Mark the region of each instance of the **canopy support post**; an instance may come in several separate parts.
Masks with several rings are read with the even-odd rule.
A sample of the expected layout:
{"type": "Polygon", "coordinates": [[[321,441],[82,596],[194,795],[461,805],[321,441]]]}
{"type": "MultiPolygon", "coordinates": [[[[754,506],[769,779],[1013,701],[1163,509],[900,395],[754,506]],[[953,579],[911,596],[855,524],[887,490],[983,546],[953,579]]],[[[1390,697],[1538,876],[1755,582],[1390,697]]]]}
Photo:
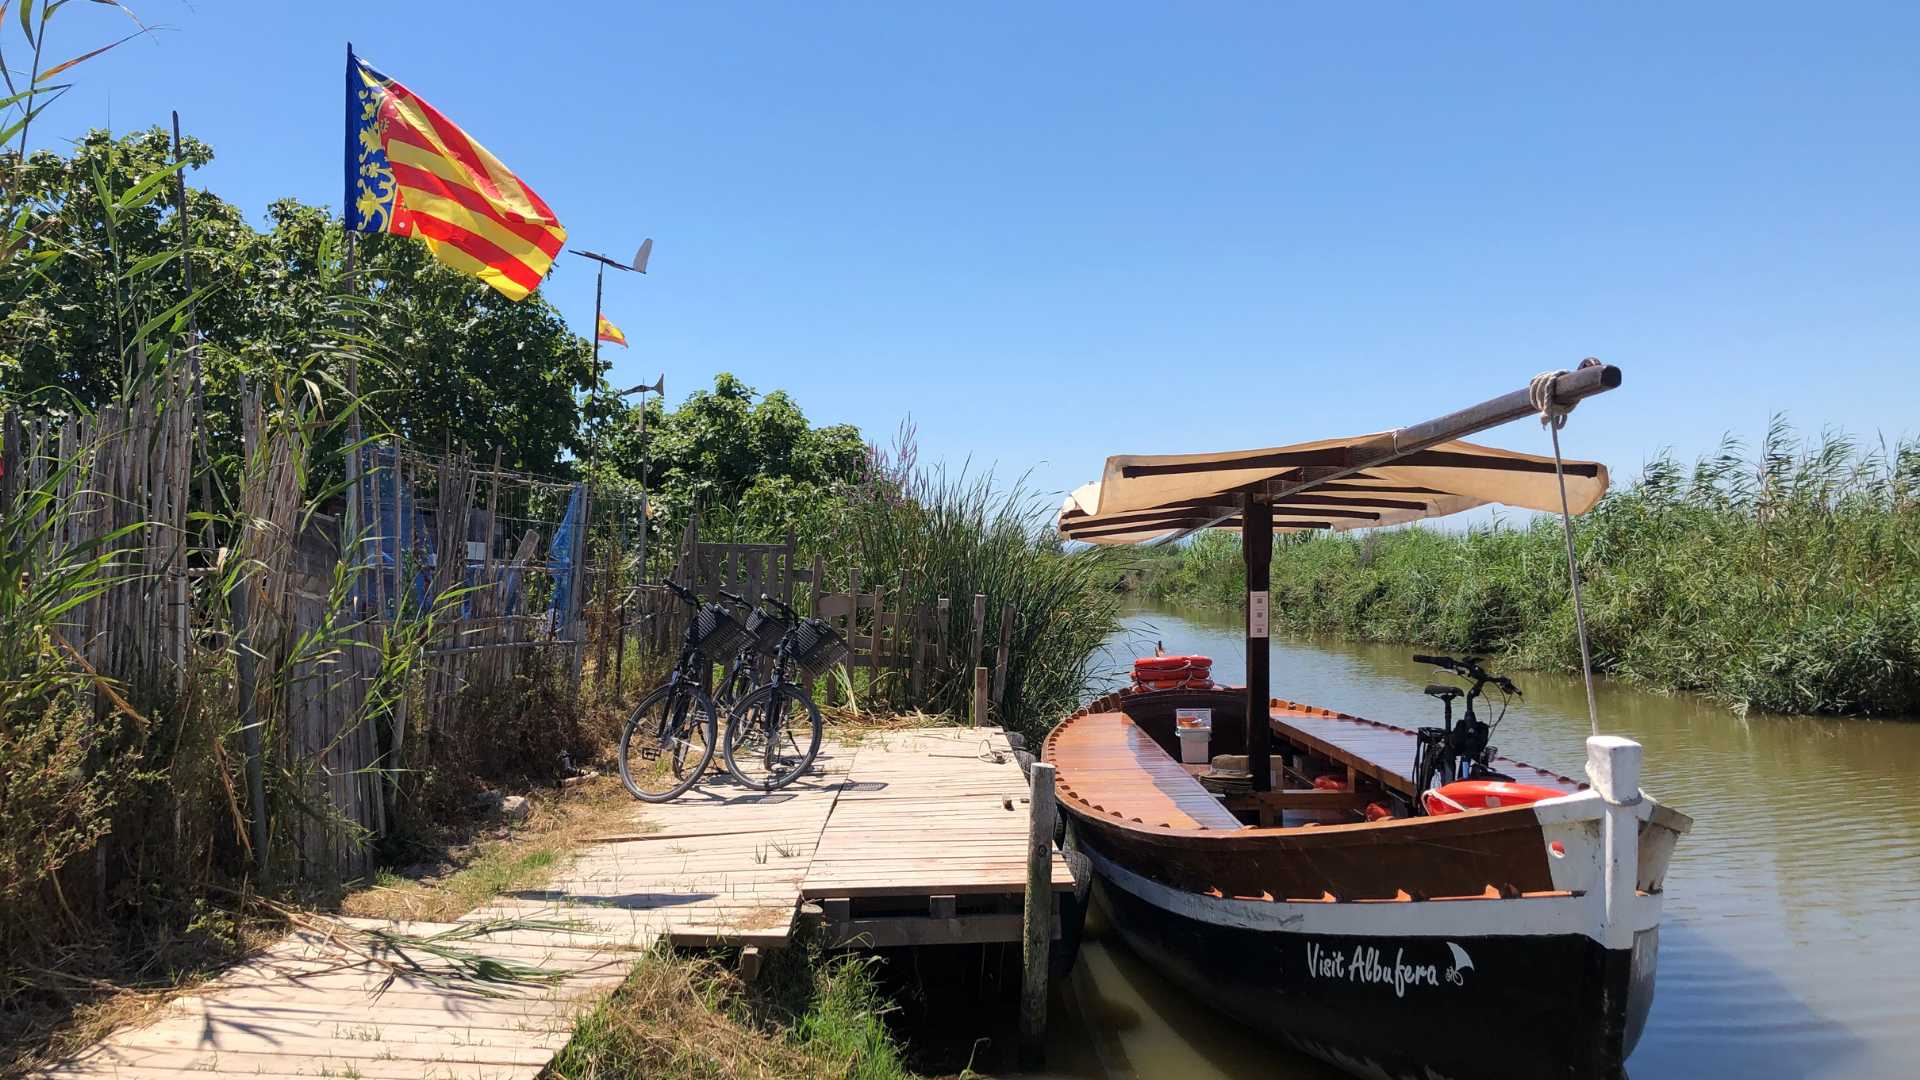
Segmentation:
{"type": "Polygon", "coordinates": [[[1249,493],[1243,501],[1242,545],[1246,571],[1246,744],[1252,791],[1271,791],[1270,730],[1270,701],[1269,594],[1273,530],[1273,509],[1271,503],[1249,493]]]}

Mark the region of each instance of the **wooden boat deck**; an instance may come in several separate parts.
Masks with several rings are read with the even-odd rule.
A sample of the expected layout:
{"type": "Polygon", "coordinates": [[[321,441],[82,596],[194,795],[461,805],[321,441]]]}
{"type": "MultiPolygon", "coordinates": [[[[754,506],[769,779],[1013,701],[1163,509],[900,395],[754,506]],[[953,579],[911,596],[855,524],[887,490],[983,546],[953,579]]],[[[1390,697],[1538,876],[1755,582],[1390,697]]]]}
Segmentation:
{"type": "MultiPolygon", "coordinates": [[[[1029,814],[1026,781],[1003,734],[996,730],[947,728],[871,735],[853,744],[823,746],[818,772],[772,795],[749,792],[716,779],[669,805],[635,807],[631,829],[588,845],[546,888],[506,894],[452,924],[374,924],[414,937],[498,919],[544,920],[564,927],[494,933],[459,945],[464,951],[534,965],[566,977],[552,985],[490,987],[493,997],[471,982],[437,980],[388,966],[405,959],[354,935],[301,931],[70,1059],[34,1076],[131,1080],[208,1080],[219,1077],[433,1077],[439,1080],[534,1078],[570,1038],[575,1017],[624,981],[637,952],[659,942],[777,947],[787,943],[803,897],[862,898],[922,912],[915,924],[938,924],[944,943],[1019,940],[1019,916],[932,919],[934,897],[1025,893],[1029,814]]],[[[1071,870],[1056,851],[1051,882],[1056,893],[1073,889],[1071,870]]]]}
{"type": "Polygon", "coordinates": [[[1053,741],[1051,759],[1059,770],[1055,781],[1065,793],[1092,804],[1095,809],[1138,822],[1176,828],[1231,830],[1245,827],[1218,799],[1123,712],[1090,714],[1060,730],[1053,741]]]}
{"type": "MultiPolygon", "coordinates": [[[[1408,796],[1417,794],[1413,777],[1417,736],[1413,730],[1301,704],[1276,700],[1272,706],[1272,730],[1278,738],[1306,748],[1376,780],[1383,786],[1408,796]]],[[[1516,782],[1572,793],[1585,789],[1587,784],[1505,757],[1495,757],[1494,768],[1513,777],[1516,782]]]]}
{"type": "MultiPolygon", "coordinates": [[[[1049,741],[1049,758],[1059,770],[1057,781],[1063,794],[1109,816],[1141,825],[1208,831],[1236,830],[1248,827],[1196,778],[1206,767],[1180,764],[1124,711],[1090,712],[1057,729],[1049,741]]],[[[1417,736],[1413,730],[1277,699],[1270,708],[1276,751],[1289,744],[1334,764],[1410,798],[1417,794],[1412,774],[1417,736]]],[[[1576,780],[1504,757],[1495,757],[1494,767],[1521,782],[1574,794],[1587,786],[1576,780]]],[[[1304,789],[1295,793],[1304,810],[1320,800],[1324,793],[1304,789]]],[[[1303,789],[1315,778],[1295,773],[1303,789]]],[[[1276,773],[1276,788],[1284,785],[1276,773]]]]}

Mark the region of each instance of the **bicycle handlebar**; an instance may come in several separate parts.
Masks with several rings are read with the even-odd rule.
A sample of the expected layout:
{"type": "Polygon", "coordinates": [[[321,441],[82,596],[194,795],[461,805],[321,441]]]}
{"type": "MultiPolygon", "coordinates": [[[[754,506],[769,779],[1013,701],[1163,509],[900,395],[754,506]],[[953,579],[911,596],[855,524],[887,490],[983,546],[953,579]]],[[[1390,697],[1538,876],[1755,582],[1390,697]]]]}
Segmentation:
{"type": "Polygon", "coordinates": [[[716,595],[735,606],[744,608],[752,606],[745,599],[733,593],[722,590],[717,590],[716,595]]]}
{"type": "Polygon", "coordinates": [[[1417,663],[1426,664],[1450,671],[1477,682],[1491,683],[1499,687],[1503,692],[1517,696],[1522,696],[1520,689],[1507,677],[1488,672],[1481,666],[1478,658],[1456,659],[1452,657],[1414,654],[1411,659],[1417,663]]]}
{"type": "Polygon", "coordinates": [[[700,597],[690,590],[668,579],[663,579],[661,584],[686,604],[697,607],[700,603],[700,597]]]}
{"type": "Polygon", "coordinates": [[[769,594],[762,593],[760,600],[764,604],[771,604],[778,608],[780,612],[784,614],[789,622],[798,622],[800,617],[795,609],[785,602],[769,594]]]}

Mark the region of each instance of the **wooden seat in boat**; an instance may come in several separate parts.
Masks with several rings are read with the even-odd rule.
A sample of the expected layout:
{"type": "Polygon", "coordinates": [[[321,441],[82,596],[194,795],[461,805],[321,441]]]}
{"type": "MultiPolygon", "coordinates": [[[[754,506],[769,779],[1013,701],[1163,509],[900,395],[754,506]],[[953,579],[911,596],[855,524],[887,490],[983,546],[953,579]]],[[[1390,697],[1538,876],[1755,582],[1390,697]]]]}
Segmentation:
{"type": "Polygon", "coordinates": [[[1093,716],[1059,730],[1050,758],[1058,769],[1057,783],[1108,814],[1149,825],[1212,830],[1235,830],[1245,827],[1192,774],[1122,712],[1093,716]]]}
{"type": "MultiPolygon", "coordinates": [[[[1409,796],[1415,796],[1413,774],[1417,737],[1412,730],[1314,707],[1276,701],[1271,710],[1273,730],[1279,740],[1303,746],[1362,775],[1376,779],[1382,786],[1409,796]]],[[[1573,794],[1587,786],[1572,779],[1505,757],[1496,757],[1492,767],[1513,777],[1515,781],[1573,794]]]]}

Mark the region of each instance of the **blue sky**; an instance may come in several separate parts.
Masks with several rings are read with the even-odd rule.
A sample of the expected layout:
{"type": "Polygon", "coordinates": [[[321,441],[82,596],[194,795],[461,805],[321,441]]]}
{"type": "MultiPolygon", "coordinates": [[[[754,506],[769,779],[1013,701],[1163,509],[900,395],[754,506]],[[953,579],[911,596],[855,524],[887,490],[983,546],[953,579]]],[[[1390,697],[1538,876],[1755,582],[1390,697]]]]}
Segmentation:
{"type": "MultiPolygon", "coordinates": [[[[622,254],[655,237],[652,274],[608,281],[608,311],[634,345],[616,358],[616,382],[666,373],[672,400],[728,369],[762,390],[788,388],[816,421],[850,421],[882,437],[911,413],[925,460],[973,460],[1059,490],[1094,476],[1104,455],[1268,445],[1407,424],[1521,385],[1534,372],[1596,354],[1626,369],[1626,389],[1583,408],[1566,435],[1569,453],[1603,459],[1626,475],[1662,445],[1691,457],[1730,429],[1752,437],[1778,409],[1807,429],[1836,424],[1866,435],[1918,433],[1914,368],[1920,274],[1918,9],[1911,5],[1189,4],[729,5],[143,1],[135,10],[173,30],[89,63],[42,133],[162,123],[171,107],[219,156],[197,179],[254,212],[283,194],[338,205],[345,41],[463,125],[544,195],[580,245],[622,254]]],[[[51,52],[78,53],[119,30],[112,11],[81,3],[61,12],[51,52]]],[[[592,273],[575,261],[545,287],[583,334],[592,322],[592,273]]],[[[1493,433],[1486,441],[1539,451],[1546,437],[1531,423],[1493,433]]]]}

